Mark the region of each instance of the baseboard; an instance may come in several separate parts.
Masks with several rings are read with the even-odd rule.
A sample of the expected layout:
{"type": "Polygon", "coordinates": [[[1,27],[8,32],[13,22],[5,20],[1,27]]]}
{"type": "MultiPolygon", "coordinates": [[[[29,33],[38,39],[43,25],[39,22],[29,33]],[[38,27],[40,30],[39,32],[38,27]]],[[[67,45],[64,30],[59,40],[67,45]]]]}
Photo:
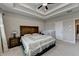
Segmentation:
{"type": "Polygon", "coordinates": [[[74,44],[76,43],[72,41],[62,40],[64,39],[60,40],[68,43],[74,44]]]}

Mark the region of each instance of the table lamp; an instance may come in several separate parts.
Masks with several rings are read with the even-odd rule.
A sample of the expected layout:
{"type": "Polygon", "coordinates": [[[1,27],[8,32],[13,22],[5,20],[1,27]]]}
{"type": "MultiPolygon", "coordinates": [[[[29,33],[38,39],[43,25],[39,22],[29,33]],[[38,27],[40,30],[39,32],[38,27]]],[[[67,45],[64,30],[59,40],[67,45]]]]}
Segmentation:
{"type": "Polygon", "coordinates": [[[14,31],[12,32],[13,38],[16,38],[16,33],[18,32],[14,31]]]}

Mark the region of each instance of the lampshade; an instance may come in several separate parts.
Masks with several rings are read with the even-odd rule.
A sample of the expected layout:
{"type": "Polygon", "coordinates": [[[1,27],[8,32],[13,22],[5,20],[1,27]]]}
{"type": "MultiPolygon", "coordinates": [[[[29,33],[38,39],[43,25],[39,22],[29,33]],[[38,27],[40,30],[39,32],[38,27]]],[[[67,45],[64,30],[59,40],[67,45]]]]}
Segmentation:
{"type": "Polygon", "coordinates": [[[12,34],[16,34],[18,32],[14,31],[13,30],[12,34]]]}
{"type": "Polygon", "coordinates": [[[13,31],[12,34],[15,39],[16,37],[17,31],[13,31]]]}
{"type": "Polygon", "coordinates": [[[17,34],[17,31],[15,30],[11,32],[13,33],[11,34],[17,34]]]}

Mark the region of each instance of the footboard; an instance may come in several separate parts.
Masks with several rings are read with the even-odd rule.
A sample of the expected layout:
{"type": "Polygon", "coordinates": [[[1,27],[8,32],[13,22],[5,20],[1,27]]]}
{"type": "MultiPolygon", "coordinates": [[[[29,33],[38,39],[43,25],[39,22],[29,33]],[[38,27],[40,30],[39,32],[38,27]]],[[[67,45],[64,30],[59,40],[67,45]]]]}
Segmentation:
{"type": "Polygon", "coordinates": [[[39,53],[38,53],[34,56],[40,56],[52,48],[56,46],[56,43],[53,44],[43,50],[39,53]]]}
{"type": "MultiPolygon", "coordinates": [[[[53,43],[47,47],[41,50],[43,51],[37,53],[35,51],[33,54],[36,53],[35,55],[30,55],[33,56],[40,56],[52,48],[56,46],[56,42],[53,43]]],[[[25,49],[22,43],[23,50],[25,51],[25,49]]],[[[25,55],[28,55],[25,53],[24,51],[25,55]]],[[[39,51],[38,49],[37,51],[39,51]]]]}

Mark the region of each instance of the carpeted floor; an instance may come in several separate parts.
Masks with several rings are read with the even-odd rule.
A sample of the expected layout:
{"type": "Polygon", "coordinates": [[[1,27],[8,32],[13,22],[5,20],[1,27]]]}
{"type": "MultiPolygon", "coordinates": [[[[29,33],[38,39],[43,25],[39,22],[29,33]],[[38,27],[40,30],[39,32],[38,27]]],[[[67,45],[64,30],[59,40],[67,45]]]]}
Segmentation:
{"type": "MultiPolygon", "coordinates": [[[[59,40],[56,42],[56,46],[48,51],[41,56],[79,56],[79,42],[78,42],[74,45],[75,44],[71,44],[66,42],[60,41],[59,40]]],[[[24,56],[24,54],[21,46],[17,46],[19,47],[16,47],[9,49],[9,51],[2,54],[0,55],[3,56],[24,56]]]]}

